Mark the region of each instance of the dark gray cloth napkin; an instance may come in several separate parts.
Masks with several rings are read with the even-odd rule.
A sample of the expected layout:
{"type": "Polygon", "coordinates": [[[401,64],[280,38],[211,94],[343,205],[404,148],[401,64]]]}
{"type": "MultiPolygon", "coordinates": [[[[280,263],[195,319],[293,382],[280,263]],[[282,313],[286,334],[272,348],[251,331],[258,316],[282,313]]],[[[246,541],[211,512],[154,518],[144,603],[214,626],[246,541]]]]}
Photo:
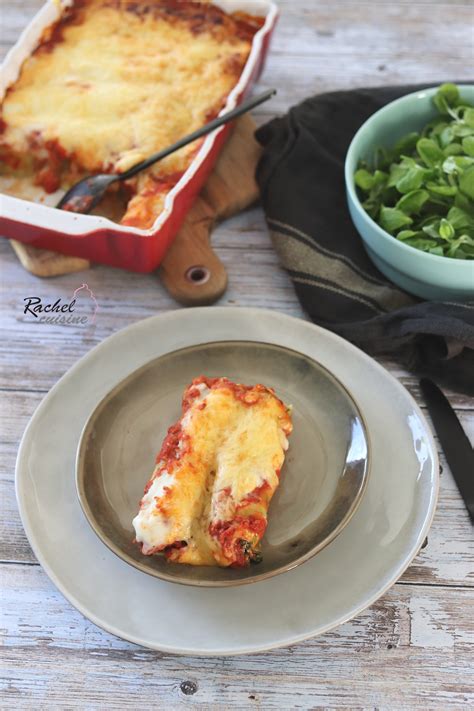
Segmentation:
{"type": "Polygon", "coordinates": [[[257,130],[256,137],[265,149],[256,172],[263,204],[274,245],[293,282],[300,302],[313,321],[337,333],[372,354],[391,354],[417,373],[427,375],[467,394],[474,394],[474,300],[466,303],[420,301],[393,285],[373,266],[351,221],[346,202],[343,170],[345,155],[353,135],[370,115],[387,103],[421,87],[405,86],[335,92],[312,97],[257,130]]]}

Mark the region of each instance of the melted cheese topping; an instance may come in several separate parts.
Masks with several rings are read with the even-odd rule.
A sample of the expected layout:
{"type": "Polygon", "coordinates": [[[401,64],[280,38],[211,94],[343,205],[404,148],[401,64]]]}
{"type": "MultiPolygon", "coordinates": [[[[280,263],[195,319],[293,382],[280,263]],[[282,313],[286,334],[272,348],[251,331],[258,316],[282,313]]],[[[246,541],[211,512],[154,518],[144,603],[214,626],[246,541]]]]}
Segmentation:
{"type": "MultiPolygon", "coordinates": [[[[15,155],[25,166],[25,155],[35,153],[35,170],[48,170],[46,178],[40,177],[49,193],[57,186],[48,172],[59,174],[68,182],[63,163],[66,157],[82,173],[121,172],[204,124],[219,112],[241,73],[249,53],[253,35],[261,24],[258,19],[227,14],[212,4],[185,0],[76,0],[60,20],[47,30],[38,48],[24,63],[19,78],[7,92],[2,109],[3,134],[0,139],[0,150],[13,165],[15,155]]],[[[163,207],[164,196],[185,172],[200,145],[199,141],[169,156],[131,183],[130,188],[138,193],[121,222],[142,227],[150,227],[163,207]]]]}
{"type": "MultiPolygon", "coordinates": [[[[250,388],[235,385],[224,379],[201,382],[197,379],[186,391],[184,397],[184,414],[177,426],[171,427],[168,437],[175,438],[171,450],[166,439],[158,459],[158,464],[133,523],[138,541],[147,555],[177,544],[181,546],[171,551],[170,557],[178,562],[200,565],[211,564],[225,565],[236,564],[232,550],[223,550],[220,539],[213,532],[245,519],[245,515],[259,515],[265,526],[268,503],[279,482],[279,474],[288,444],[286,436],[291,432],[291,421],[287,407],[270,390],[261,385],[250,388]],[[259,492],[263,486],[266,492],[263,499],[259,492]]],[[[245,523],[237,525],[231,544],[251,536],[255,545],[260,541],[253,533],[249,534],[245,523]]]]}

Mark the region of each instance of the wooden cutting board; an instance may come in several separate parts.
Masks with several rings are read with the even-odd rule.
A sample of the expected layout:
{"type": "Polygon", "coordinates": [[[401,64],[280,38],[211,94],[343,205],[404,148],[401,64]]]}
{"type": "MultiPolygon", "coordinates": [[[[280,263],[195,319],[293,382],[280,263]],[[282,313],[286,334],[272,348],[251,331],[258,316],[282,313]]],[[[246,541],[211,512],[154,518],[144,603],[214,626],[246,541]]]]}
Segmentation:
{"type": "MultiPolygon", "coordinates": [[[[254,177],[255,168],[262,150],[254,138],[255,124],[250,115],[244,115],[236,121],[233,131],[222,151],[211,175],[187,216],[183,225],[166,255],[158,271],[162,281],[171,295],[179,302],[188,305],[200,305],[215,302],[224,292],[227,285],[227,274],[224,266],[212,249],[210,242],[211,233],[215,224],[246,208],[258,198],[258,190],[254,177]]],[[[47,277],[86,270],[91,264],[86,260],[36,248],[14,240],[10,241],[23,267],[36,276],[47,277]]]]}

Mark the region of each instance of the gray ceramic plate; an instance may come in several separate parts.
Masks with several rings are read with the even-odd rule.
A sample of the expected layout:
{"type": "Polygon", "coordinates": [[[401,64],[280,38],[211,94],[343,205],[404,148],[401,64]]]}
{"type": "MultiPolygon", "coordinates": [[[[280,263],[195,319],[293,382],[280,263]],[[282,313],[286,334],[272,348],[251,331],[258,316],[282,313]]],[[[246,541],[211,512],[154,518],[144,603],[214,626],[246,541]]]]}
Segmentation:
{"type": "Polygon", "coordinates": [[[133,324],[106,339],[81,359],[50,391],[35,412],[22,439],[16,466],[16,493],[23,525],[36,557],[61,593],[86,617],[109,632],[141,645],[165,652],[211,656],[258,652],[294,643],[329,630],[360,613],[388,589],[405,570],[419,550],[427,534],[436,505],[439,478],[436,446],[422,412],[405,388],[380,365],[346,341],[310,323],[271,310],[224,307],[205,307],[168,312],[133,324]],[[364,417],[370,437],[370,476],[359,507],[341,533],[312,559],[282,575],[275,576],[251,585],[217,588],[178,585],[146,575],[112,553],[95,534],[84,515],[77,496],[74,471],[77,448],[85,424],[101,400],[134,371],[157,358],[179,349],[227,339],[271,343],[303,353],[332,372],[354,396],[364,417]]]}
{"type": "Polygon", "coordinates": [[[269,344],[238,341],[209,343],[175,351],[152,361],[133,373],[112,390],[95,409],[85,427],[78,450],[76,470],[78,495],[84,512],[95,532],[110,549],[128,563],[145,572],[168,581],[201,586],[227,586],[253,582],[287,571],[309,559],[337,536],[354,512],[361,498],[368,475],[368,438],[361,414],[353,400],[338,380],[314,360],[293,350],[269,344]],[[168,563],[162,555],[144,556],[133,541],[134,535],[132,524],[145,485],[154,466],[155,457],[169,426],[180,417],[180,404],[184,387],[201,373],[212,377],[222,375],[247,384],[263,383],[274,388],[278,396],[293,406],[293,432],[279,487],[271,503],[268,528],[262,543],[263,563],[240,570],[207,566],[201,567],[168,563]]]}

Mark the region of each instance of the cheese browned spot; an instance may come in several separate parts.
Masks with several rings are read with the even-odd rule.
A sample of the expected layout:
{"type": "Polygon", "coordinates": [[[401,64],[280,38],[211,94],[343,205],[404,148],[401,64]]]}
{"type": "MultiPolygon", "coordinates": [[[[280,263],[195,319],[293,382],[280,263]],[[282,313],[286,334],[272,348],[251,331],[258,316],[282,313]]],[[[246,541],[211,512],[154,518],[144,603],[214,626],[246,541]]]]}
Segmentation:
{"type": "Polygon", "coordinates": [[[140,504],[140,510],[133,522],[137,541],[146,555],[163,551],[171,561],[197,565],[242,566],[259,560],[259,544],[266,528],[268,507],[272,496],[277,487],[292,427],[289,409],[270,389],[262,385],[248,386],[233,383],[225,378],[208,379],[201,375],[186,389],[183,399],[183,414],[179,422],[170,428],[157,459],[157,465],[140,504]]]}
{"type": "MultiPolygon", "coordinates": [[[[221,110],[229,93],[237,82],[249,55],[253,36],[262,24],[262,19],[236,13],[228,14],[210,3],[184,0],[75,0],[59,20],[46,30],[37,49],[23,64],[19,78],[9,89],[3,102],[0,123],[0,156],[9,172],[33,171],[37,182],[49,193],[66,186],[81,175],[102,172],[121,172],[201,126],[221,110]]],[[[150,227],[162,209],[165,195],[177,182],[202,144],[198,141],[173,154],[130,183],[133,196],[121,222],[143,228],[150,227]]]]}

